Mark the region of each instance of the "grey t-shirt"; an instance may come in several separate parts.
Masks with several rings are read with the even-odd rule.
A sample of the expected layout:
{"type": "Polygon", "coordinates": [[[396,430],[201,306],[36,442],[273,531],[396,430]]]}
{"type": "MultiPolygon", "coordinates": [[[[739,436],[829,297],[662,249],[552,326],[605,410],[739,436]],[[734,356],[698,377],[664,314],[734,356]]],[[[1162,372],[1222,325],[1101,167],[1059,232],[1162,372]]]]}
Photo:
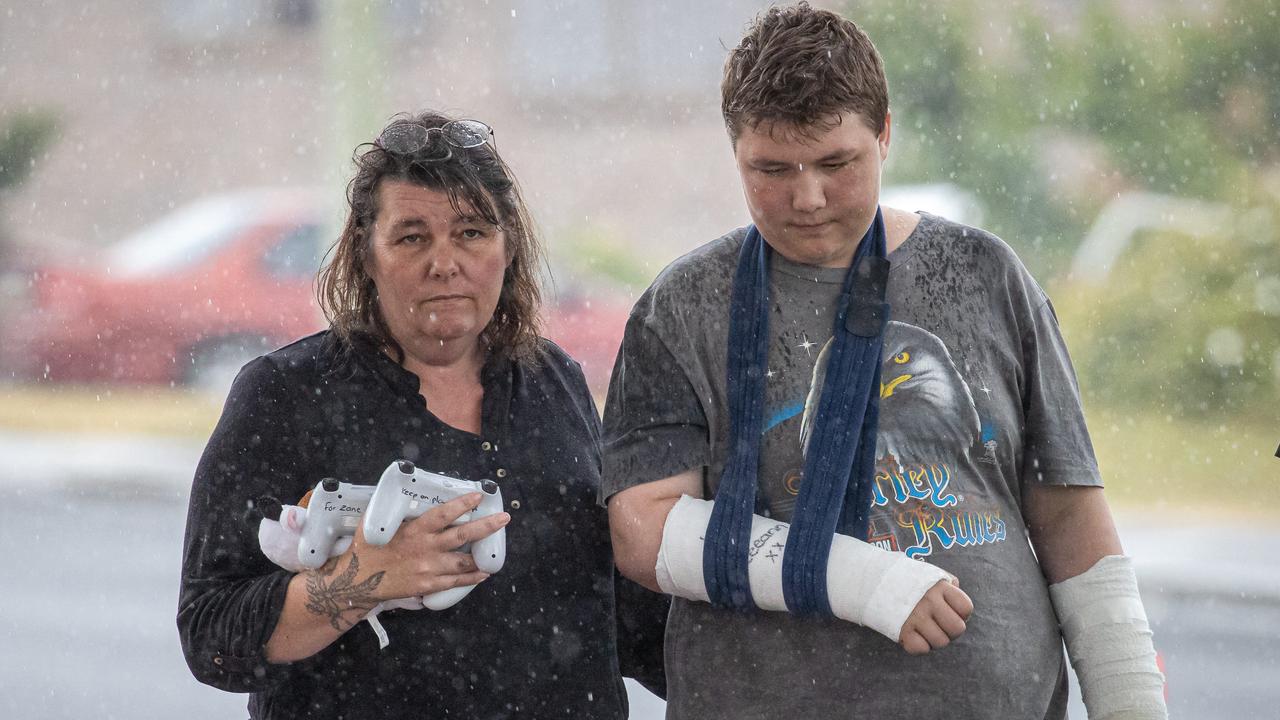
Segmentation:
{"type": "MultiPolygon", "coordinates": [[[[966,633],[945,649],[915,658],[872,630],[836,619],[798,618],[775,612],[741,613],[675,598],[667,628],[668,718],[882,718],[903,716],[969,718],[1063,718],[1065,706],[1065,669],[1059,631],[1021,513],[1021,491],[1027,482],[1101,486],[1070,362],[1048,299],[1005,243],[987,233],[923,213],[918,227],[892,255],[888,291],[891,314],[883,355],[877,463],[869,541],[943,568],[956,575],[976,606],[966,633]]],[[[604,498],[624,488],[702,467],[706,497],[713,497],[727,457],[728,423],[725,381],[729,290],[745,232],[742,228],[690,253],[668,266],[636,304],[628,324],[605,408],[604,498]]],[[[759,481],[760,513],[789,521],[799,488],[805,451],[801,436],[807,398],[818,395],[817,360],[829,341],[844,270],[801,266],[771,253],[770,349],[759,481]]]]}

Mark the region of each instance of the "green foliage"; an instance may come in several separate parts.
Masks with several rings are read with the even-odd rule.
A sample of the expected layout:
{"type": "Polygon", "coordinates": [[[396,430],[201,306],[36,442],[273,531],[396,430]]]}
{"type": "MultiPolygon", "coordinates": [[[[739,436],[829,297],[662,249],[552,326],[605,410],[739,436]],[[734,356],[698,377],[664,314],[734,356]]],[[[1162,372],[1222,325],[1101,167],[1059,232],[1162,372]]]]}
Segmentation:
{"type": "Polygon", "coordinates": [[[54,137],[57,129],[56,117],[49,111],[29,111],[10,115],[0,127],[0,191],[12,189],[28,177],[37,160],[54,137]]]}
{"type": "Polygon", "coordinates": [[[1264,419],[1233,418],[1215,421],[1164,414],[1087,406],[1088,422],[1099,465],[1105,482],[1108,501],[1117,508],[1149,517],[1175,517],[1190,513],[1203,523],[1206,512],[1221,512],[1235,517],[1255,517],[1273,524],[1280,515],[1280,483],[1275,483],[1275,460],[1276,429],[1274,415],[1264,419]]]}
{"type": "Polygon", "coordinates": [[[550,262],[552,270],[549,288],[549,297],[554,298],[569,295],[605,295],[634,298],[651,282],[658,269],[649,267],[634,250],[627,247],[617,234],[606,227],[580,225],[567,228],[555,236],[552,244],[553,250],[550,262]]]}
{"type": "Polygon", "coordinates": [[[1280,140],[1275,129],[1280,118],[1280,16],[1274,0],[1224,0],[1211,15],[1198,7],[1153,6],[1142,17],[1116,0],[1091,0],[1076,6],[1055,5],[1051,20],[1044,4],[1027,0],[875,1],[851,2],[848,15],[866,29],[885,59],[895,123],[894,148],[887,179],[892,182],[951,181],[974,192],[985,203],[989,227],[1019,249],[1034,270],[1056,270],[1074,248],[1099,209],[1119,191],[1138,189],[1231,202],[1259,169],[1280,162],[1280,140]],[[1064,156],[1089,159],[1073,172],[1060,166],[1064,156]]]}
{"type": "Polygon", "coordinates": [[[1060,321],[1069,340],[1086,401],[1117,409],[1148,410],[1162,416],[1216,421],[1272,418],[1280,396],[1280,203],[1240,214],[1235,225],[1201,238],[1171,233],[1153,233],[1137,239],[1137,246],[1124,255],[1104,286],[1056,287],[1060,321]]]}

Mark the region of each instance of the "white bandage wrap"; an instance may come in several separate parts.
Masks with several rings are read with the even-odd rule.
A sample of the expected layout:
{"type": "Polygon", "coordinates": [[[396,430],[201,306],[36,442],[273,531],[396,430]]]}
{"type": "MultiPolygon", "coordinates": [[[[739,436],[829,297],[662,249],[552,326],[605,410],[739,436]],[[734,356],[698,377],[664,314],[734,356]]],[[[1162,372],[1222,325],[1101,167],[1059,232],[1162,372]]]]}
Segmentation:
{"type": "Polygon", "coordinates": [[[1151,633],[1138,591],[1136,577],[1129,557],[1115,555],[1104,557],[1084,573],[1049,587],[1050,596],[1059,620],[1070,659],[1079,679],[1089,720],[1162,720],[1168,717],[1163,695],[1163,676],[1158,669],[1151,633]]]}
{"type": "MultiPolygon", "coordinates": [[[[850,537],[837,534],[833,540],[828,560],[828,597],[836,617],[868,627],[897,642],[904,623],[923,595],[939,581],[952,579],[947,572],[930,564],[909,559],[901,553],[890,552],[850,537]]],[[[704,539],[714,502],[682,496],[666,518],[656,566],[658,585],[664,592],[691,600],[710,601],[702,569],[704,539]]],[[[786,611],[783,588],[782,562],[790,525],[758,516],[753,516],[749,551],[748,580],[755,604],[763,610],[786,611]]]]}

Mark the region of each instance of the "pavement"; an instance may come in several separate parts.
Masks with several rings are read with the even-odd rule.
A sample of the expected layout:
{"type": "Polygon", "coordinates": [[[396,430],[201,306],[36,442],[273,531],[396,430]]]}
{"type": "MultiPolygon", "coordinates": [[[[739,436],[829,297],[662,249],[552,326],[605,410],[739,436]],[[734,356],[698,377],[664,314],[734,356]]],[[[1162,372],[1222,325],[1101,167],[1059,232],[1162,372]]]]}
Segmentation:
{"type": "MultiPolygon", "coordinates": [[[[184,669],[172,626],[179,558],[173,549],[181,536],[186,496],[204,441],[189,438],[0,430],[0,486],[15,517],[0,526],[0,544],[21,549],[0,573],[21,589],[0,613],[0,717],[168,717],[177,714],[196,720],[243,715],[244,698],[199,685],[184,669]],[[80,518],[76,526],[93,538],[49,533],[64,512],[80,518]],[[116,527],[116,516],[127,506],[148,533],[116,527]],[[109,560],[127,554],[131,559],[124,572],[109,560]],[[90,590],[68,594],[69,582],[90,590]],[[127,620],[123,623],[101,623],[103,616],[127,620]],[[42,570],[61,567],[61,574],[42,570]]],[[[1280,695],[1274,680],[1280,664],[1280,528],[1274,520],[1229,516],[1220,511],[1190,515],[1153,503],[1153,507],[1116,513],[1122,541],[1137,566],[1144,602],[1164,661],[1171,714],[1184,718],[1274,718],[1280,695]]],[[[628,679],[632,720],[655,720],[664,716],[664,703],[628,679]]],[[[1069,718],[1086,717],[1071,670],[1069,718]]]]}
{"type": "MultiPolygon", "coordinates": [[[[1232,518],[1216,513],[1199,518],[1152,509],[1148,511],[1121,510],[1115,514],[1125,550],[1134,560],[1144,597],[1161,596],[1215,598],[1240,603],[1280,606],[1280,523],[1257,517],[1232,518]]],[[[8,492],[70,484],[76,492],[107,495],[185,497],[204,442],[164,437],[111,434],[69,434],[0,430],[0,485],[8,492]]]]}

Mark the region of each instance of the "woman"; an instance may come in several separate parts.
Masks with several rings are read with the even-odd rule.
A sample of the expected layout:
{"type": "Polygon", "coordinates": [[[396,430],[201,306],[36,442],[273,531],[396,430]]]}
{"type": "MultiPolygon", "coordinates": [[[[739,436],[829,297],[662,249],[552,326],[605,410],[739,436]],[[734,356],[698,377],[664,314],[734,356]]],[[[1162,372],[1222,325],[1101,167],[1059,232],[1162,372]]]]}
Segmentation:
{"type": "Polygon", "coordinates": [[[428,112],[392,121],[374,143],[358,148],[345,227],[320,278],[320,299],[331,328],[255,360],[241,370],[196,472],[189,508],[178,623],[186,659],[197,679],[225,690],[251,693],[248,711],[253,718],[336,717],[626,717],[626,699],[616,660],[612,564],[606,518],[595,502],[600,473],[599,420],[579,365],[538,334],[540,247],[514,178],[495,150],[488,125],[428,112]],[[478,504],[478,494],[455,500],[404,524],[388,544],[374,547],[357,534],[350,548],[320,569],[294,574],[273,566],[258,549],[256,507],[265,496],[294,503],[324,477],[372,485],[389,463],[402,457],[433,473],[498,482],[507,511],[451,528],[451,522],[478,504]],[[393,642],[381,651],[373,632],[350,631],[377,603],[478,583],[471,594],[447,611],[390,611],[379,617],[393,642]],[[505,567],[491,579],[456,548],[506,527],[505,567]]]}

